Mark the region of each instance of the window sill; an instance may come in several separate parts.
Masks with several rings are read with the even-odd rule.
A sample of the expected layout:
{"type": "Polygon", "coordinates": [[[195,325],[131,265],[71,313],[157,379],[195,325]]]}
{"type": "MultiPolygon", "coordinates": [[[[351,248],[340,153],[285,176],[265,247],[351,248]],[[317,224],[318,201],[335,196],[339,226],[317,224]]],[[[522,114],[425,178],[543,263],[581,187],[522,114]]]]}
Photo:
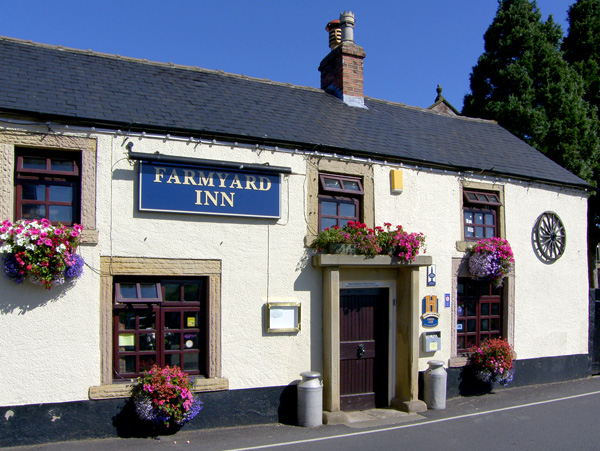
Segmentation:
{"type": "Polygon", "coordinates": [[[84,229],[81,233],[81,238],[80,243],[83,245],[94,245],[98,244],[98,239],[99,233],[97,229],[84,229]]]}
{"type": "Polygon", "coordinates": [[[453,356],[455,357],[451,357],[448,361],[448,367],[451,368],[459,368],[467,366],[468,362],[468,357],[464,356],[453,356]]]}
{"type": "MultiPolygon", "coordinates": [[[[105,385],[90,387],[89,392],[89,399],[94,400],[126,398],[131,395],[131,390],[134,384],[132,383],[116,383],[105,385]]],[[[229,383],[227,378],[198,378],[194,380],[194,385],[193,392],[204,392],[229,390],[229,383]]]]}
{"type": "Polygon", "coordinates": [[[456,243],[456,247],[457,251],[461,252],[465,252],[467,251],[477,243],[476,241],[466,241],[462,240],[464,241],[457,241],[456,243]]]}

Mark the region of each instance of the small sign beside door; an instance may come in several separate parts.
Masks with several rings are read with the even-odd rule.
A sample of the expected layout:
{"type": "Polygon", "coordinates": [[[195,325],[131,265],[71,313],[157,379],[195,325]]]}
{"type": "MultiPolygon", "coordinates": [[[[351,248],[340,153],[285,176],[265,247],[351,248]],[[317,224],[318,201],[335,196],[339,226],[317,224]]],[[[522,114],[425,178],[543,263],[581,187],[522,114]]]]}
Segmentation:
{"type": "Polygon", "coordinates": [[[427,296],[423,298],[422,305],[422,313],[421,318],[423,327],[431,328],[437,326],[439,321],[438,299],[437,296],[427,296]]]}

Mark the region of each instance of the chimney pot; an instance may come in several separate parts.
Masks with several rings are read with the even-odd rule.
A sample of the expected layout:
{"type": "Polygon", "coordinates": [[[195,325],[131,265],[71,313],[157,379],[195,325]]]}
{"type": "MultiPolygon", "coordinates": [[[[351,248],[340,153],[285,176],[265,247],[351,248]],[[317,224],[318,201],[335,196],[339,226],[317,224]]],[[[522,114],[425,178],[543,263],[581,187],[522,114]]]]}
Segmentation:
{"type": "Polygon", "coordinates": [[[342,32],[342,42],[354,42],[354,33],[355,19],[354,15],[351,11],[349,12],[344,12],[340,14],[340,21],[342,32]]]}
{"type": "Polygon", "coordinates": [[[333,20],[328,23],[326,27],[326,31],[328,31],[329,35],[329,44],[330,50],[334,48],[342,42],[341,35],[342,37],[342,32],[341,27],[340,20],[333,20]]]}

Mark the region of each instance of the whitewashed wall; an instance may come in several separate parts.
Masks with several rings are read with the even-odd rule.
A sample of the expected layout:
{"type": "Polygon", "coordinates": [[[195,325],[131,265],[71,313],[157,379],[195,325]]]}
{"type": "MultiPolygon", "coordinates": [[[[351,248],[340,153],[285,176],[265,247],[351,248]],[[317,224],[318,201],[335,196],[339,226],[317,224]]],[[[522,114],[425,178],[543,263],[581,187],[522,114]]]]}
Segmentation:
{"type": "Polygon", "coordinates": [[[513,246],[515,257],[515,346],[518,357],[522,359],[538,357],[577,354],[588,354],[588,311],[589,295],[587,255],[587,200],[569,191],[557,189],[529,188],[506,185],[506,212],[507,236],[513,246]],[[567,238],[564,256],[552,264],[544,264],[534,254],[531,242],[531,230],[538,216],[546,211],[552,211],[560,217],[565,227],[567,238]]]}
{"type": "Polygon", "coordinates": [[[101,255],[172,258],[217,259],[222,261],[222,354],[222,376],[228,378],[231,389],[289,384],[300,377],[298,373],[321,366],[320,358],[311,355],[311,343],[316,340],[315,349],[320,349],[320,336],[313,337],[311,318],[311,301],[320,299],[320,273],[308,265],[308,275],[301,267],[306,260],[306,251],[302,245],[306,230],[304,193],[306,164],[302,156],[285,153],[215,145],[198,145],[180,141],[144,138],[133,140],[135,152],[154,153],[220,161],[230,161],[290,167],[294,173],[284,176],[281,193],[281,216],[280,220],[163,213],[135,212],[137,172],[124,157],[126,153],[122,138],[112,139],[103,136],[98,143],[101,148],[113,147],[114,178],[110,180],[108,166],[100,171],[103,175],[99,182],[101,203],[111,205],[112,216],[100,214],[98,227],[101,234],[101,255]],[[263,307],[267,301],[301,302],[302,330],[296,335],[264,335],[263,307]]]}
{"type": "MultiPolygon", "coordinates": [[[[310,265],[311,250],[304,249],[307,210],[306,181],[307,162],[302,154],[192,143],[182,141],[97,134],[98,144],[96,217],[100,243],[80,249],[89,266],[74,286],[46,291],[39,287],[18,286],[0,276],[0,340],[2,347],[0,354],[0,406],[88,399],[88,387],[100,385],[99,290],[99,256],[213,259],[222,260],[222,373],[232,389],[285,385],[299,378],[300,371],[322,369],[321,272],[310,265]],[[137,172],[127,159],[126,143],[134,142],[134,151],[224,161],[290,166],[292,174],[284,176],[281,195],[282,217],[278,220],[158,213],[137,213],[137,172]],[[263,308],[267,300],[300,302],[302,307],[302,329],[299,334],[264,335],[263,308]]],[[[587,353],[587,308],[586,201],[577,193],[505,183],[506,234],[516,254],[515,297],[515,344],[519,358],[587,353]],[[568,234],[566,254],[552,266],[538,261],[531,247],[531,230],[537,216],[548,209],[561,216],[568,234]]],[[[440,301],[442,348],[433,358],[446,360],[451,356],[450,341],[452,330],[450,310],[443,307],[443,295],[452,291],[452,258],[464,255],[455,248],[461,236],[460,179],[456,175],[404,169],[404,193],[390,194],[389,166],[374,166],[376,224],[402,224],[408,232],[424,232],[427,236],[427,254],[432,256],[437,267],[437,287],[426,287],[426,270],[421,270],[422,295],[437,295],[440,301]]],[[[424,370],[431,355],[420,358],[419,369],[424,370]]]]}
{"type": "MultiPolygon", "coordinates": [[[[1,275],[0,280],[0,369],[0,405],[19,405],[37,403],[70,401],[86,399],[89,387],[100,383],[99,308],[98,302],[99,285],[97,276],[87,268],[77,282],[47,290],[43,287],[26,283],[18,285],[1,275]]],[[[92,264],[96,261],[93,248],[81,246],[80,251],[86,262],[92,264]]]]}
{"type": "MultiPolygon", "coordinates": [[[[519,359],[563,355],[588,354],[588,283],[586,218],[587,214],[587,199],[581,192],[536,184],[525,184],[503,181],[505,200],[506,237],[513,249],[515,256],[515,330],[514,345],[519,359]],[[553,264],[544,264],[535,255],[532,247],[531,232],[538,216],[547,211],[553,211],[562,219],[567,233],[567,243],[564,255],[553,264]]],[[[460,208],[461,180],[485,182],[481,179],[460,178],[455,174],[404,169],[404,191],[400,194],[391,194],[390,189],[390,167],[377,166],[375,172],[375,222],[380,225],[384,222],[403,225],[408,232],[422,232],[426,234],[427,254],[433,257],[437,272],[437,286],[426,287],[426,273],[421,270],[421,292],[423,296],[436,295],[439,301],[439,327],[420,331],[440,330],[442,334],[442,350],[432,354],[421,354],[419,370],[427,369],[427,361],[433,358],[446,361],[451,355],[450,343],[452,334],[451,309],[444,307],[444,293],[452,293],[452,258],[460,258],[465,254],[456,250],[456,242],[461,240],[462,214],[460,208]]]]}

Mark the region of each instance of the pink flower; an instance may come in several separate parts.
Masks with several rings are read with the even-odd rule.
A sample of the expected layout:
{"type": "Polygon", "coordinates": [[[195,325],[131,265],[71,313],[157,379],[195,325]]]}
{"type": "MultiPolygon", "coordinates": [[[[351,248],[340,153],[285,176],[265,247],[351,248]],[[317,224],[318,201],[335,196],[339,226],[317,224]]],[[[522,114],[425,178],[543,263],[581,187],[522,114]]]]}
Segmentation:
{"type": "Polygon", "coordinates": [[[53,245],[52,240],[47,238],[47,239],[44,240],[44,244],[48,246],[52,246],[53,245]]]}

